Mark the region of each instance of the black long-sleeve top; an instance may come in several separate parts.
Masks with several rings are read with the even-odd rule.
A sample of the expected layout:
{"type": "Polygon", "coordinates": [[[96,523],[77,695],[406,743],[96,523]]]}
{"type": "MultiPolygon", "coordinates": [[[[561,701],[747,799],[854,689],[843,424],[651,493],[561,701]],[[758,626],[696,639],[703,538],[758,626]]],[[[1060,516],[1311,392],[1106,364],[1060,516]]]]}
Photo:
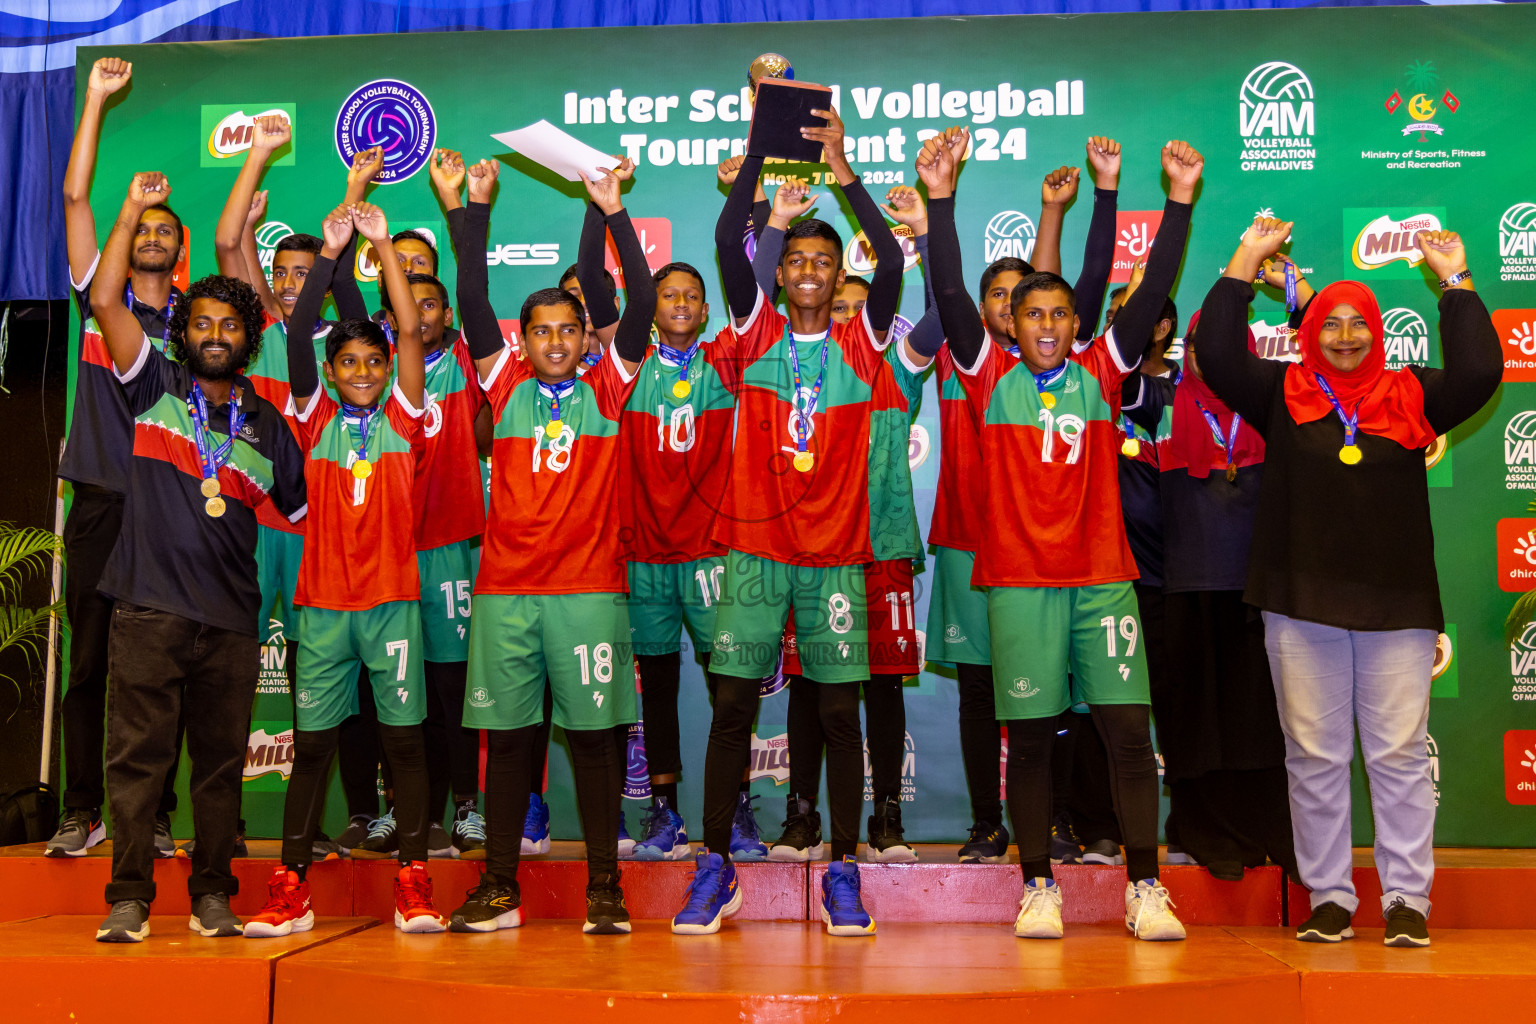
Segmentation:
{"type": "MultiPolygon", "coordinates": [[[[1335,414],[1298,426],[1285,403],[1284,385],[1288,364],[1261,359],[1247,349],[1246,330],[1252,286],[1244,282],[1222,277],[1205,297],[1199,329],[1200,365],[1209,387],[1265,437],[1266,453],[1244,599],[1261,609],[1350,630],[1443,629],[1423,449],[1408,449],[1388,438],[1362,433],[1356,436],[1363,460],[1352,466],[1339,461],[1345,429],[1335,414]]],[[[1493,396],[1502,376],[1501,348],[1487,309],[1474,291],[1450,290],[1439,301],[1444,369],[1408,367],[1423,385],[1425,418],[1441,436],[1471,417],[1493,396]]]]}

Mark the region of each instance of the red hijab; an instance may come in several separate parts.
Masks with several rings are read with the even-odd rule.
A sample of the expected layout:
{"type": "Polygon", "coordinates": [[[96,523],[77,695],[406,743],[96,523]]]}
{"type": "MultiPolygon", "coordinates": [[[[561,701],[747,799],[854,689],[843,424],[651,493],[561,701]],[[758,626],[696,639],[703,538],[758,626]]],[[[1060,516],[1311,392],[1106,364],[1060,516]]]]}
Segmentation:
{"type": "Polygon", "coordinates": [[[1389,371],[1385,368],[1384,329],[1377,301],[1369,288],[1360,282],[1344,281],[1328,285],[1309,303],[1298,333],[1303,360],[1289,367],[1285,379],[1285,401],[1290,414],[1298,426],[1336,413],[1331,402],[1318,383],[1317,374],[1323,377],[1347,415],[1358,410],[1358,431],[1392,439],[1407,449],[1421,449],[1432,443],[1438,435],[1423,416],[1424,395],[1418,378],[1406,370],[1389,371]],[[1340,303],[1352,306],[1366,319],[1373,339],[1372,346],[1358,367],[1347,373],[1334,368],[1323,356],[1318,339],[1323,322],[1340,303]]]}
{"type": "MultiPolygon", "coordinates": [[[[1175,392],[1170,441],[1164,454],[1160,455],[1160,466],[1163,471],[1185,468],[1191,477],[1205,480],[1213,470],[1223,471],[1230,465],[1235,468],[1263,463],[1266,444],[1256,430],[1240,418],[1236,436],[1230,454],[1218,443],[1202,409],[1215,417],[1224,439],[1231,438],[1234,413],[1215,395],[1198,375],[1189,370],[1186,356],[1186,369],[1181,376],[1175,392]]],[[[1186,332],[1186,348],[1192,345],[1200,314],[1198,310],[1191,316],[1186,332]]],[[[1248,330],[1249,351],[1256,351],[1256,337],[1248,330]]]]}

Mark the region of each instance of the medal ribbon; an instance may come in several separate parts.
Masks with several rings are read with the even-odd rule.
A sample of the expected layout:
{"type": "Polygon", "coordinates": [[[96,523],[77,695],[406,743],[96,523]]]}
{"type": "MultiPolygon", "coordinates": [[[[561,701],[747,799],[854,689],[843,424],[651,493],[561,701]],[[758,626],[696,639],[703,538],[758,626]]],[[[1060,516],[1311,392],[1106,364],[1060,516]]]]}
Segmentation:
{"type": "MultiPolygon", "coordinates": [[[[1136,426],[1127,414],[1122,414],[1122,421],[1125,433],[1128,440],[1135,440],[1139,441],[1136,437],[1136,426]]],[[[1155,441],[1150,432],[1148,432],[1148,441],[1155,441]]]]}
{"type": "Polygon", "coordinates": [[[668,361],[680,366],[678,381],[687,382],[692,359],[701,346],[701,339],[697,339],[686,349],[678,349],[658,341],[658,353],[668,361]]]}
{"type": "Polygon", "coordinates": [[[1292,313],[1298,308],[1297,279],[1296,265],[1288,261],[1284,264],[1284,288],[1287,313],[1292,313]]]}
{"type": "Polygon", "coordinates": [[[1224,438],[1217,417],[1197,401],[1195,403],[1208,424],[1217,445],[1225,451],[1226,455],[1227,466],[1232,468],[1236,441],[1241,422],[1241,416],[1234,411],[1231,421],[1228,435],[1224,438]]]}
{"type": "MultiPolygon", "coordinates": [[[[819,402],[819,397],[824,382],[827,363],[830,334],[830,329],[821,337],[820,374],[811,389],[811,395],[796,421],[796,440],[797,452],[803,453],[808,450],[809,425],[819,402]]],[[[791,334],[788,345],[791,359],[794,389],[793,406],[799,407],[802,378],[795,339],[791,334]]]]}
{"type": "MultiPolygon", "coordinates": [[[[166,306],[162,314],[164,321],[164,325],[162,337],[162,346],[168,345],[171,319],[175,308],[176,296],[174,290],[170,295],[166,306]]],[[[137,300],[133,291],[131,280],[125,285],[125,305],[131,312],[137,300]]]]}
{"type": "Polygon", "coordinates": [[[549,396],[551,405],[551,422],[561,421],[560,406],[560,400],[563,395],[569,395],[574,389],[577,381],[573,378],[553,385],[542,382],[538,384],[540,392],[549,396]]]}
{"type": "Polygon", "coordinates": [[[1323,375],[1314,371],[1314,376],[1317,382],[1343,424],[1345,432],[1345,448],[1354,446],[1358,426],[1359,412],[1358,402],[1354,413],[1346,417],[1341,404],[1332,391],[1323,375]]]}
{"type": "Polygon", "coordinates": [[[1058,381],[1066,372],[1068,363],[1064,362],[1054,369],[1046,372],[1033,374],[1037,391],[1043,393],[1058,381]]]}
{"type": "Polygon", "coordinates": [[[209,415],[206,398],[195,378],[192,383],[188,404],[189,412],[194,422],[194,437],[200,460],[203,479],[216,478],[218,468],[227,462],[232,451],[234,438],[245,422],[245,415],[239,401],[232,394],[229,403],[229,435],[215,447],[212,442],[208,425],[209,415]]]}
{"type": "MultiPolygon", "coordinates": [[[[341,407],[345,416],[357,418],[360,437],[360,446],[356,453],[357,461],[368,461],[368,443],[372,418],[378,410],[378,406],[364,407],[354,406],[345,402],[340,402],[341,407]]],[[[350,425],[348,431],[350,437],[350,425]]]]}
{"type": "Polygon", "coordinates": [[[596,366],[601,358],[601,354],[597,353],[588,353],[582,357],[582,365],[589,368],[596,366]]]}

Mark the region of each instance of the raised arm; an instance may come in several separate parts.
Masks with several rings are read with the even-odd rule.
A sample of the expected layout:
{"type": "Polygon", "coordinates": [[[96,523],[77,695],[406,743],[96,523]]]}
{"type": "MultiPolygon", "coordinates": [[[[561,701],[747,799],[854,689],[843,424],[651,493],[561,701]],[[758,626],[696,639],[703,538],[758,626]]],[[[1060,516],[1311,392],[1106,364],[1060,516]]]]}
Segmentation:
{"type": "Polygon", "coordinates": [[[355,233],[337,257],[329,283],[330,292],[336,308],[338,319],[369,319],[368,305],[358,285],[354,271],[356,260],[357,236],[355,233]]]}
{"type": "Polygon", "coordinates": [[[80,122],[75,135],[65,171],[63,192],[68,263],[72,282],[85,286],[98,255],[95,219],[90,206],[90,191],[98,149],[104,106],[110,96],[124,88],[131,80],[132,64],[119,58],[105,57],[94,62],[90,73],[80,122]]]}
{"type": "MultiPolygon", "coordinates": [[[[760,238],[767,225],[771,212],[771,207],[759,176],[755,187],[753,203],[751,209],[751,222],[754,235],[760,238]]],[[[717,168],[717,179],[728,188],[733,185],[746,156],[732,156],[723,161],[717,168]]]]}
{"type": "Polygon", "coordinates": [[[425,369],[418,308],[404,270],[395,254],[386,217],[380,207],[360,201],[352,206],[352,219],[356,232],[373,244],[379,260],[380,270],[396,320],[395,353],[396,386],[410,406],[416,409],[424,409],[425,369]]]}
{"type": "Polygon", "coordinates": [[[1113,327],[1106,333],[1121,367],[1133,368],[1139,364],[1178,273],[1187,240],[1195,188],[1203,168],[1203,157],[1186,143],[1175,141],[1164,145],[1161,163],[1171,182],[1169,196],[1141,285],[1129,296],[1116,315],[1113,327]]]}
{"type": "Polygon", "coordinates": [[[1443,293],[1439,303],[1443,369],[1426,369],[1418,372],[1424,392],[1425,415],[1436,432],[1443,435],[1477,413],[1493,396],[1503,376],[1503,362],[1499,338],[1486,307],[1476,293],[1469,272],[1463,241],[1455,231],[1420,232],[1415,240],[1433,276],[1439,281],[1443,293]]]}
{"type": "Polygon", "coordinates": [[[139,359],[145,344],[144,330],[125,302],[125,287],[128,280],[131,243],[144,210],[166,203],[171,190],[166,177],[156,172],[135,174],[102,255],[90,289],[91,308],[118,373],[126,374],[139,359]]]}
{"type": "Polygon", "coordinates": [[[1094,206],[1086,241],[1082,267],[1074,289],[1079,326],[1077,340],[1086,341],[1095,336],[1104,294],[1113,268],[1121,148],[1116,140],[1105,137],[1091,137],[1087,145],[1087,157],[1095,179],[1094,206]]]}
{"type": "MultiPolygon", "coordinates": [[[[929,230],[928,211],[917,189],[910,186],[896,186],[889,190],[886,203],[881,207],[887,216],[911,229],[924,284],[924,313],[914,326],[908,337],[911,349],[919,353],[928,352],[936,354],[943,341],[943,330],[934,296],[930,267],[929,230]]],[[[907,363],[914,366],[923,366],[927,361],[908,357],[907,363]]]]}
{"type": "MultiPolygon", "coordinates": [[[[259,262],[249,267],[242,251],[242,238],[252,210],[256,191],[267,161],[275,150],[291,141],[293,127],[282,115],[267,115],[254,118],[251,145],[217,222],[214,241],[217,264],[221,274],[238,277],[255,287],[254,277],[261,276],[259,262]]],[[[268,306],[265,299],[271,299],[270,290],[263,288],[258,293],[266,292],[264,304],[269,314],[280,317],[280,308],[274,298],[268,306]]]]}
{"type": "Polygon", "coordinates": [[[878,207],[847,160],[844,144],[845,129],[837,111],[816,109],[810,114],[827,119],[826,126],[801,129],[801,136],[823,144],[823,159],[852,209],[859,227],[867,239],[876,263],[864,311],[876,340],[883,342],[898,308],[904,260],[900,245],[895,239],[878,207]]]}
{"type": "Polygon", "coordinates": [[[1042,183],[1042,207],[1030,262],[1035,269],[1059,274],[1061,270],[1060,244],[1065,211],[1077,195],[1080,178],[1080,168],[1063,166],[1049,172],[1042,183]]]}
{"type": "MultiPolygon", "coordinates": [[[[626,306],[613,335],[614,349],[629,376],[637,371],[646,354],[657,302],[655,286],[643,250],[628,213],[623,207],[621,191],[622,180],[615,171],[609,171],[595,181],[582,176],[594,206],[600,211],[613,235],[619,255],[627,296],[626,306]]],[[[600,283],[598,288],[606,295],[606,286],[600,283]]]]}
{"type": "Polygon", "coordinates": [[[299,415],[304,414],[321,388],[313,344],[314,329],[340,254],[348,249],[354,234],[352,210],[345,202],[327,215],[322,224],[322,248],[295,301],[292,315],[286,326],[286,347],[291,395],[299,415]]]}
{"type": "Polygon", "coordinates": [[[234,276],[248,282],[255,292],[264,310],[273,317],[281,320],[281,307],[271,290],[266,271],[262,266],[258,247],[255,236],[255,227],[265,218],[269,195],[267,190],[258,190],[253,195],[250,207],[246,214],[244,227],[241,234],[240,251],[243,273],[238,271],[227,276],[234,276]]]}
{"type": "Polygon", "coordinates": [[[505,347],[496,315],[488,297],[488,277],[485,257],[491,200],[500,164],[491,160],[482,160],[467,169],[469,194],[458,245],[463,256],[459,259],[455,293],[455,304],[460,320],[462,334],[482,380],[492,372],[505,347]]]}
{"type": "Polygon", "coordinates": [[[1270,218],[1257,218],[1244,234],[1224,273],[1208,294],[1202,306],[1197,335],[1193,340],[1202,377],[1219,397],[1263,433],[1267,430],[1271,399],[1275,388],[1282,387],[1288,364],[1262,359],[1247,348],[1248,307],[1253,295],[1252,284],[1263,261],[1273,256],[1290,234],[1293,224],[1270,218]]]}
{"type": "Polygon", "coordinates": [[[809,213],[821,197],[811,192],[808,182],[804,178],[788,177],[777,188],[774,194],[770,212],[758,242],[752,265],[756,282],[768,301],[772,301],[778,290],[777,271],[782,255],[785,235],[794,219],[809,213]]]}
{"type": "Polygon", "coordinates": [[[603,209],[594,201],[587,202],[580,239],[576,267],[577,277],[590,326],[605,347],[611,343],[619,320],[619,312],[615,297],[610,294],[604,272],[607,225],[603,209]]]}
{"type": "MultiPolygon", "coordinates": [[[[929,242],[933,288],[944,334],[957,364],[964,369],[973,369],[979,360],[986,337],[982,321],[966,290],[960,244],[955,224],[952,185],[953,154],[950,146],[929,139],[917,160],[917,171],[928,190],[929,242]]],[[[933,354],[914,353],[910,334],[906,340],[909,354],[930,361],[933,354]]],[[[968,131],[961,134],[968,139],[968,131]]]]}
{"type": "Polygon", "coordinates": [[[763,165],[763,157],[749,156],[743,159],[716,224],[715,240],[721,271],[723,287],[729,312],[738,327],[743,325],[755,307],[758,291],[751,265],[743,247],[743,239],[757,181],[763,165]]]}

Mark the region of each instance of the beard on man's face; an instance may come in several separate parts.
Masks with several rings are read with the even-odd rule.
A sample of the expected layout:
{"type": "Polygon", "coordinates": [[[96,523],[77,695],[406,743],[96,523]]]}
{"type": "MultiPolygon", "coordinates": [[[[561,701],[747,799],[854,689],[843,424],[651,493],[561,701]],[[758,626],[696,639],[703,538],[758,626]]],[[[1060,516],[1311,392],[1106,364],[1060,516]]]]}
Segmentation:
{"type": "Polygon", "coordinates": [[[239,346],[229,347],[229,342],[222,340],[218,342],[205,342],[197,345],[189,341],[183,344],[184,362],[195,377],[213,381],[233,380],[244,368],[248,360],[249,344],[242,342],[239,346]]]}

